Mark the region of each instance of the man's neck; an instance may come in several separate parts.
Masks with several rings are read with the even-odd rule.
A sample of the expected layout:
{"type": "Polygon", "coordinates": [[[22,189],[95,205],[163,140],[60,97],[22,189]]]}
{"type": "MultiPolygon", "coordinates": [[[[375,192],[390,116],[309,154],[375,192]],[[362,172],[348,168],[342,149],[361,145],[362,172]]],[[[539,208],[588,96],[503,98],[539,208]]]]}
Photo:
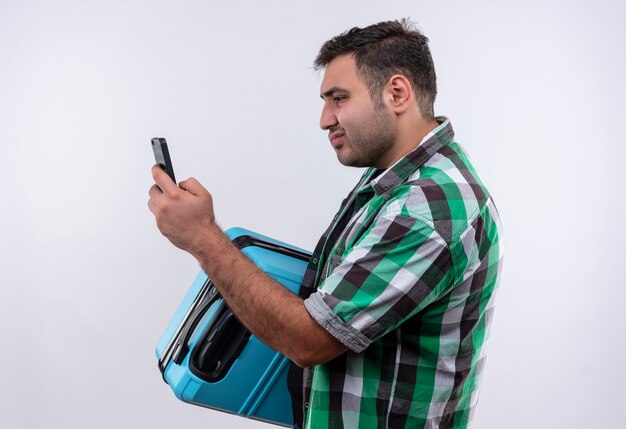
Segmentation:
{"type": "Polygon", "coordinates": [[[391,150],[375,167],[379,169],[386,169],[392,166],[399,160],[407,155],[417,148],[428,134],[440,125],[435,118],[428,120],[419,118],[412,121],[408,124],[400,124],[396,143],[391,150]]]}

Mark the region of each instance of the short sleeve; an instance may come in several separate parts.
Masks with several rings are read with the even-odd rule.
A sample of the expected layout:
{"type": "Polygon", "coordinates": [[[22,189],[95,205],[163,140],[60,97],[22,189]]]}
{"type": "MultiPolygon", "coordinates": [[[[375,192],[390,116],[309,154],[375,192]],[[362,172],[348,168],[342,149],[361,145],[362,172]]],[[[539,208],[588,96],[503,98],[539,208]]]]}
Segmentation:
{"type": "Polygon", "coordinates": [[[391,331],[432,302],[453,284],[452,260],[449,247],[439,234],[428,224],[420,219],[402,214],[385,213],[379,216],[372,225],[356,242],[354,246],[344,251],[338,265],[323,282],[315,293],[305,300],[305,306],[313,318],[332,335],[353,351],[360,352],[366,348],[374,341],[391,331]]]}

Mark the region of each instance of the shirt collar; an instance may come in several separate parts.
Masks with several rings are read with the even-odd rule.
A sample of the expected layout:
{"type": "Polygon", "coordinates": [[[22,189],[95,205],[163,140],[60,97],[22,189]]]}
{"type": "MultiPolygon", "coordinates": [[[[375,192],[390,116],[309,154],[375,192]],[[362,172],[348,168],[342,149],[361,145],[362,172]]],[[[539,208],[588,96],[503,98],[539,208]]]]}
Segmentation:
{"type": "Polygon", "coordinates": [[[393,165],[372,180],[369,179],[377,169],[371,168],[364,174],[369,178],[362,182],[367,184],[362,190],[371,186],[377,195],[379,195],[401,184],[433,155],[445,146],[451,143],[454,138],[454,131],[449,119],[443,116],[435,117],[439,125],[424,137],[418,146],[410,153],[399,160],[393,165]]]}

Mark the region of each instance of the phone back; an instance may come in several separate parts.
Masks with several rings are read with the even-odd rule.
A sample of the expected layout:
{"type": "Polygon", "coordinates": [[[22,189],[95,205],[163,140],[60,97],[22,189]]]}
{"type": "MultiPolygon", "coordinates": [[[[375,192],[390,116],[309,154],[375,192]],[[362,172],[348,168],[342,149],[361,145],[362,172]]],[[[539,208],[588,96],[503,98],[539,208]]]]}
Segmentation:
{"type": "MultiPolygon", "coordinates": [[[[205,273],[199,272],[155,348],[163,378],[178,398],[186,402],[288,427],[292,427],[291,400],[287,387],[288,359],[265,344],[243,327],[223,300],[205,273]]],[[[309,252],[241,228],[232,228],[225,232],[230,239],[262,270],[297,295],[310,256],[309,252]]],[[[251,285],[241,285],[242,294],[251,285]]]]}

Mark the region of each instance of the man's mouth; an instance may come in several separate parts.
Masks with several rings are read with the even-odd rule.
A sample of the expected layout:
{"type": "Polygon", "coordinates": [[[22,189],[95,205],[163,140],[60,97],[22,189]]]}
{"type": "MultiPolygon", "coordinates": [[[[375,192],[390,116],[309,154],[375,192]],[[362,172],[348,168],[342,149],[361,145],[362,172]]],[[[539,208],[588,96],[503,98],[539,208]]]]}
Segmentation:
{"type": "Polygon", "coordinates": [[[341,143],[343,139],[344,135],[344,133],[339,131],[335,131],[330,134],[329,137],[331,144],[334,148],[338,147],[341,143]]]}

